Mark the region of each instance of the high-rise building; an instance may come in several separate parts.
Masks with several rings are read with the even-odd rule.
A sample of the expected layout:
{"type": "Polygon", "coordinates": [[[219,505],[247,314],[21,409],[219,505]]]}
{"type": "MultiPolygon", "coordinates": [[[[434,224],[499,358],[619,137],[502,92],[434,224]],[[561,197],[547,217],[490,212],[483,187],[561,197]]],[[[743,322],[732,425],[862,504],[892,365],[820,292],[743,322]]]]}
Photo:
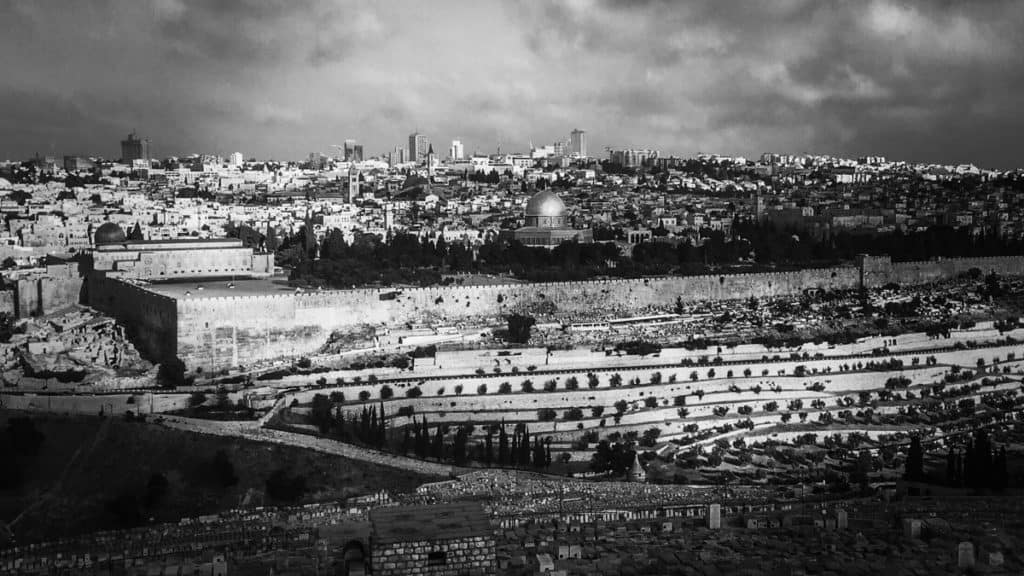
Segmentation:
{"type": "Polygon", "coordinates": [[[63,160],[64,166],[64,170],[68,172],[74,172],[82,170],[89,170],[93,168],[94,164],[90,159],[79,156],[64,156],[63,160]]]}
{"type": "Polygon", "coordinates": [[[452,160],[462,160],[464,157],[464,149],[463,145],[460,140],[453,140],[449,152],[449,158],[452,160]]]}
{"type": "Polygon", "coordinates": [[[392,167],[408,162],[408,151],[402,147],[396,146],[390,155],[389,161],[389,165],[392,167]]]}
{"type": "Polygon", "coordinates": [[[244,162],[244,158],[242,152],[235,152],[230,155],[229,164],[236,167],[241,166],[244,162]]]}
{"type": "Polygon", "coordinates": [[[409,135],[409,147],[408,151],[409,155],[408,161],[415,162],[418,164],[425,161],[429,146],[429,141],[426,135],[415,132],[409,135]]]}
{"type": "Polygon", "coordinates": [[[586,157],[587,155],[586,134],[584,130],[576,129],[570,133],[570,154],[580,157],[586,157]]]}
{"type": "Polygon", "coordinates": [[[363,162],[363,146],[353,139],[347,139],[344,141],[343,156],[342,160],[346,162],[363,162]]]}
{"type": "Polygon", "coordinates": [[[150,160],[150,141],[147,139],[138,139],[133,131],[125,140],[121,141],[121,159],[123,163],[131,164],[136,160],[150,160]]]}

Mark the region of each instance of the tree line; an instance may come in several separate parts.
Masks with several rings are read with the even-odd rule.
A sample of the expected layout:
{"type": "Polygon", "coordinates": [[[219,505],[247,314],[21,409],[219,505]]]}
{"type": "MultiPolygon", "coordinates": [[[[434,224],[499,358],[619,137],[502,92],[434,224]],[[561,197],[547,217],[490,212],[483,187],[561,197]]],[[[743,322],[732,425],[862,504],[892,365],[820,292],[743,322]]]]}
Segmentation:
{"type": "Polygon", "coordinates": [[[552,249],[528,246],[507,237],[495,236],[478,245],[428,238],[404,232],[393,233],[384,239],[375,234],[355,232],[351,243],[340,230],[330,230],[321,242],[305,227],[281,240],[266,241],[268,248],[275,246],[278,264],[292,267],[292,281],[342,288],[371,284],[396,284],[436,285],[442,282],[442,273],[510,274],[529,281],[564,281],[583,280],[599,276],[626,277],[673,274],[703,274],[723,266],[740,266],[751,271],[770,266],[826,266],[854,260],[858,254],[888,254],[896,261],[927,260],[936,257],[971,257],[1024,254],[1024,240],[990,235],[975,236],[967,229],[936,225],[922,231],[857,234],[845,231],[818,237],[797,228],[749,220],[737,220],[729,233],[707,229],[669,241],[643,242],[632,247],[630,254],[622,254],[617,244],[610,242],[582,243],[567,241],[552,249]]]}

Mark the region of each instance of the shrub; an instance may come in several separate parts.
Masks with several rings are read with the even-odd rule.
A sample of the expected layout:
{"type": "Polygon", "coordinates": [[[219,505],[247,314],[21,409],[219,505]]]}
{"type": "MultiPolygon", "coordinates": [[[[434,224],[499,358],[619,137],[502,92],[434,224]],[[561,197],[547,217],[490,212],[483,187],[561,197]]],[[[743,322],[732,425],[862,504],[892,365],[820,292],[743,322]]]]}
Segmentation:
{"type": "Polygon", "coordinates": [[[485,384],[480,384],[477,389],[477,394],[481,395],[485,395],[487,392],[487,385],[485,384]]]}
{"type": "Polygon", "coordinates": [[[574,407],[566,410],[563,415],[563,419],[567,421],[576,421],[580,420],[584,417],[582,409],[578,407],[574,407]]]}
{"type": "Polygon", "coordinates": [[[499,393],[504,394],[508,394],[512,392],[511,385],[508,381],[501,383],[499,387],[499,393]]]}
{"type": "Polygon", "coordinates": [[[387,385],[383,385],[380,390],[380,397],[385,400],[389,399],[393,397],[394,393],[391,387],[387,385]]]}
{"type": "Polygon", "coordinates": [[[422,396],[422,390],[417,386],[409,389],[405,392],[406,397],[411,398],[418,398],[422,396]]]}
{"type": "Polygon", "coordinates": [[[565,390],[579,390],[579,383],[577,378],[573,376],[567,379],[565,383],[565,390]]]}
{"type": "Polygon", "coordinates": [[[549,408],[542,408],[537,411],[538,420],[543,421],[551,421],[556,419],[557,415],[556,410],[549,408]]]}
{"type": "Polygon", "coordinates": [[[593,390],[599,386],[599,379],[596,374],[592,373],[588,373],[587,375],[588,387],[593,390]]]}
{"type": "Polygon", "coordinates": [[[188,397],[188,407],[194,408],[198,406],[202,406],[206,401],[206,393],[202,392],[197,392],[192,395],[188,397]]]}
{"type": "Polygon", "coordinates": [[[360,391],[358,396],[360,401],[365,402],[369,400],[371,395],[369,391],[365,390],[361,390],[363,391],[360,391]]]}
{"type": "Polygon", "coordinates": [[[591,408],[591,412],[592,416],[593,417],[597,418],[602,416],[604,411],[604,407],[602,406],[595,406],[591,408]]]}
{"type": "Polygon", "coordinates": [[[544,382],[543,386],[544,392],[555,392],[557,384],[555,379],[551,379],[544,382]]]}
{"type": "Polygon", "coordinates": [[[524,380],[521,385],[522,391],[528,393],[534,391],[533,383],[529,380],[524,380]]]}
{"type": "Polygon", "coordinates": [[[461,384],[455,386],[454,391],[456,395],[461,395],[463,391],[463,387],[461,384]]]}
{"type": "Polygon", "coordinates": [[[658,407],[658,399],[653,396],[649,396],[644,399],[644,403],[647,408],[654,408],[658,407]]]}

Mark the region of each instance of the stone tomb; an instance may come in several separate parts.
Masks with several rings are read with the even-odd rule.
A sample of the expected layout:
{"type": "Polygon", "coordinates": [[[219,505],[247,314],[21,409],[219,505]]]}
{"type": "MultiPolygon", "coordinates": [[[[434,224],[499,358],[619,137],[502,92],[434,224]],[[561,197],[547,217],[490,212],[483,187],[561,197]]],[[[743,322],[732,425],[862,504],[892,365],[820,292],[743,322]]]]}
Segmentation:
{"type": "Polygon", "coordinates": [[[494,533],[486,514],[480,505],[475,503],[453,503],[443,505],[376,508],[369,513],[372,526],[370,541],[372,566],[374,575],[389,576],[393,575],[482,576],[492,574],[496,571],[496,558],[494,533]]]}

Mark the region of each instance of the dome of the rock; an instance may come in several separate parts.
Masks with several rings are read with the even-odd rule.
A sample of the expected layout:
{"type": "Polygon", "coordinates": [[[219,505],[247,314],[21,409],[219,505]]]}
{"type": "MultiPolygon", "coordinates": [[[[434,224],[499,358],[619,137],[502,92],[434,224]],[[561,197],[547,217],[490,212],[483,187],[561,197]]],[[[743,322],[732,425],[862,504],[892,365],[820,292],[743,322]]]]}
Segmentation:
{"type": "Polygon", "coordinates": [[[528,200],[525,211],[525,217],[561,218],[565,216],[566,208],[562,200],[554,193],[548,190],[544,190],[537,193],[528,200]]]}

